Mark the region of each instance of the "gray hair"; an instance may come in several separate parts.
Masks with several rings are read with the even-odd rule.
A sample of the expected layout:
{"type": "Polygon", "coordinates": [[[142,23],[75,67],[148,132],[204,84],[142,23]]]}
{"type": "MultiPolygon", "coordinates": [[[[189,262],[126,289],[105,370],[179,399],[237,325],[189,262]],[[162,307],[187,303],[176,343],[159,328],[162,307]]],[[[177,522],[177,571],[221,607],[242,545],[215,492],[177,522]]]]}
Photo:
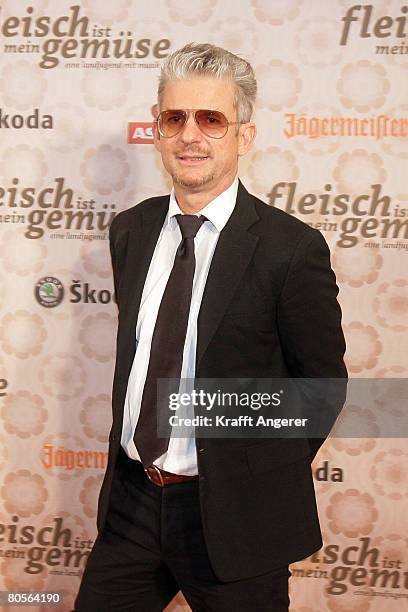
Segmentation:
{"type": "Polygon", "coordinates": [[[245,123],[250,121],[256,96],[257,86],[255,75],[252,66],[245,60],[220,47],[205,43],[190,43],[168,56],[162,66],[158,86],[158,104],[160,108],[162,98],[166,82],[187,78],[191,76],[212,76],[216,78],[229,80],[235,85],[234,106],[237,112],[237,118],[239,122],[245,123]]]}

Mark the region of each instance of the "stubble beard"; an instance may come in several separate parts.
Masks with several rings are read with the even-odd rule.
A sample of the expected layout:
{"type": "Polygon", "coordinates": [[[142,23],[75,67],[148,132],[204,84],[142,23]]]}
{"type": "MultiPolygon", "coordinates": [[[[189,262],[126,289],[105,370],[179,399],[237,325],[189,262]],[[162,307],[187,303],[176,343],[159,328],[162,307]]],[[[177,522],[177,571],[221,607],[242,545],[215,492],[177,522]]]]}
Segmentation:
{"type": "Polygon", "coordinates": [[[204,176],[195,178],[193,177],[184,178],[183,176],[176,173],[172,175],[173,182],[176,184],[186,188],[195,189],[202,187],[210,183],[215,179],[215,173],[210,173],[204,176]]]}

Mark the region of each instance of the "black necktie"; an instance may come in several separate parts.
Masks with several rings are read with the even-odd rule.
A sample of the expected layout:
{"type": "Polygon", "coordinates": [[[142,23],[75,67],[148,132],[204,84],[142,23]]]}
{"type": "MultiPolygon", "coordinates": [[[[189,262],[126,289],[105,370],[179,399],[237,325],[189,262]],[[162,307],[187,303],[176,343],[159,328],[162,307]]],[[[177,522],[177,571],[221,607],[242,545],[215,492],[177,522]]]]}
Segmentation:
{"type": "MultiPolygon", "coordinates": [[[[177,249],[173,266],[161,302],[158,312],[152,339],[149,363],[141,403],[141,408],[134,436],[134,441],[144,467],[150,465],[167,450],[171,429],[168,419],[170,415],[167,400],[158,405],[157,398],[157,379],[179,379],[181,374],[184,347],[190,309],[195,266],[194,239],[202,223],[207,219],[203,216],[187,215],[176,215],[183,239],[177,249]],[[159,438],[157,434],[157,425],[158,415],[167,430],[167,437],[159,438]]],[[[171,392],[178,392],[178,386],[174,389],[166,388],[166,397],[171,392]]]]}

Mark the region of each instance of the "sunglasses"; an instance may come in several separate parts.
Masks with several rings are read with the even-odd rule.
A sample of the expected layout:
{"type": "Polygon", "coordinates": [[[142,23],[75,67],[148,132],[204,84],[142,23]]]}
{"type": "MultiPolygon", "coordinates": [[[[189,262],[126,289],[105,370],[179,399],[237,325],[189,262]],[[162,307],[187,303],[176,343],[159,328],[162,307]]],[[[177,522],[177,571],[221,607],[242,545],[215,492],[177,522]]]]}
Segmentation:
{"type": "Polygon", "coordinates": [[[182,131],[186,124],[191,113],[197,125],[203,134],[210,137],[218,139],[223,138],[226,134],[230,125],[236,125],[243,122],[229,122],[223,113],[219,111],[213,110],[175,109],[177,110],[166,110],[161,112],[156,119],[159,133],[163,138],[170,138],[177,135],[182,131]]]}

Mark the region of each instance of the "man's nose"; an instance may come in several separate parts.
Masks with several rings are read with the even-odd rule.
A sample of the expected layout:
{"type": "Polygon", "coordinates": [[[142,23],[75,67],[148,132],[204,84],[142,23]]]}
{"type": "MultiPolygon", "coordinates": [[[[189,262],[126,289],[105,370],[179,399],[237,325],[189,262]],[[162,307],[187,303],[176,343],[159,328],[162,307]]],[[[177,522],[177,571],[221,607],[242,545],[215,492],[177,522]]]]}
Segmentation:
{"type": "Polygon", "coordinates": [[[183,142],[188,143],[194,142],[201,141],[203,137],[203,135],[196,122],[194,118],[193,113],[190,112],[186,122],[180,134],[180,137],[183,142]]]}

